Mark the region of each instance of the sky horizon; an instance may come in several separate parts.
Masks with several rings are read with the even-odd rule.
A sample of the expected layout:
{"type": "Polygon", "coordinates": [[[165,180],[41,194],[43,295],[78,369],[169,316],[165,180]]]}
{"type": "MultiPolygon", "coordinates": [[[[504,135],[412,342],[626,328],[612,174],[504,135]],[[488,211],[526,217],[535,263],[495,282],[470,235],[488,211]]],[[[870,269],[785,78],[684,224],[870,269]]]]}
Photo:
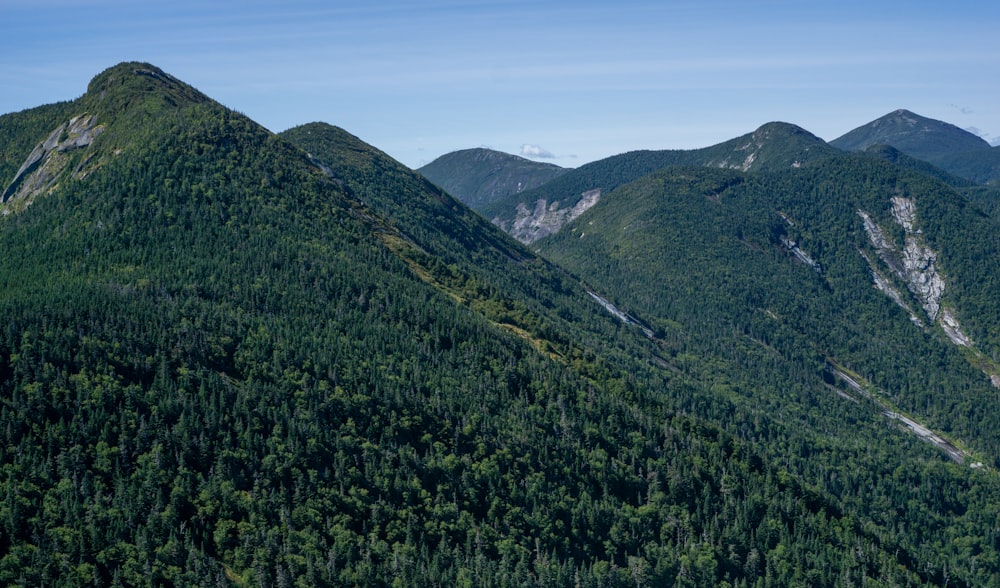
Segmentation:
{"type": "Polygon", "coordinates": [[[776,120],[796,124],[828,141],[899,108],[968,129],[995,144],[1000,138],[1000,45],[996,41],[1000,3],[978,0],[957,3],[843,0],[839,2],[790,0],[739,2],[725,0],[592,2],[536,1],[374,0],[366,3],[294,0],[136,2],[132,0],[39,0],[29,3],[0,0],[0,18],[7,24],[0,40],[0,115],[80,96],[94,75],[123,61],[147,61],[276,132],[317,120],[337,125],[414,169],[454,150],[483,146],[570,168],[635,149],[690,149],[714,145],[776,120]]]}

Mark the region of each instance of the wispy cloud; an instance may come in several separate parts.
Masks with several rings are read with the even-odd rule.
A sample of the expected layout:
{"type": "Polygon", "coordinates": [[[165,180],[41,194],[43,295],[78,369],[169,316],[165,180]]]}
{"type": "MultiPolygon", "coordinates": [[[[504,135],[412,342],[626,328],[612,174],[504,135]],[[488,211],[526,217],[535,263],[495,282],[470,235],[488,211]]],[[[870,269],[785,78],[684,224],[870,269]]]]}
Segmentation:
{"type": "Polygon", "coordinates": [[[990,133],[983,131],[976,127],[972,126],[963,129],[980,137],[986,141],[992,146],[1000,146],[1000,136],[994,136],[990,133]]]}
{"type": "Polygon", "coordinates": [[[537,145],[529,144],[522,144],[520,155],[527,157],[549,159],[557,157],[553,153],[537,145]]]}

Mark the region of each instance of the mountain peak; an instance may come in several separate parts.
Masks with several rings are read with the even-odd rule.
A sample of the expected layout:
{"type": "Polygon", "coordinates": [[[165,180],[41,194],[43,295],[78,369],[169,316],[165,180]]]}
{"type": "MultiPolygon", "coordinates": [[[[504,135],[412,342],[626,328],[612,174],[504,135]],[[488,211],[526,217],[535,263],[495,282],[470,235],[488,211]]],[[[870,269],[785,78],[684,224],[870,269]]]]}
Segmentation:
{"type": "Polygon", "coordinates": [[[105,70],[92,79],[85,94],[52,112],[53,116],[41,117],[36,121],[34,149],[24,146],[22,163],[0,192],[0,214],[6,215],[23,209],[32,203],[36,197],[47,193],[67,178],[82,179],[130,148],[145,149],[152,143],[162,143],[175,133],[170,126],[176,124],[177,117],[163,117],[165,112],[175,112],[194,106],[211,103],[220,109],[217,113],[221,118],[225,109],[197,90],[149,63],[137,62],[124,62],[105,70]]]}
{"type": "Polygon", "coordinates": [[[772,121],[762,125],[753,133],[768,136],[772,134],[785,135],[799,135],[814,136],[803,128],[795,124],[779,121],[772,121]]]}
{"type": "Polygon", "coordinates": [[[442,155],[421,169],[432,168],[445,164],[470,161],[481,162],[494,162],[499,166],[505,166],[513,164],[519,164],[528,165],[536,168],[555,169],[564,169],[552,163],[538,162],[516,155],[484,147],[478,147],[459,150],[442,155]]]}
{"type": "Polygon", "coordinates": [[[94,77],[88,86],[88,93],[95,93],[105,90],[114,85],[135,76],[141,76],[159,80],[164,83],[172,83],[176,84],[180,82],[156,66],[145,62],[122,62],[105,70],[94,77]]]}
{"type": "Polygon", "coordinates": [[[927,118],[905,109],[898,109],[868,124],[872,127],[877,127],[891,125],[914,128],[920,127],[929,129],[941,124],[946,124],[936,120],[927,118]]]}
{"type": "Polygon", "coordinates": [[[88,107],[109,113],[116,113],[140,101],[154,97],[160,99],[165,105],[174,106],[186,103],[197,103],[211,101],[208,97],[189,85],[170,75],[154,65],[142,62],[123,62],[100,73],[92,79],[83,98],[88,107]]]}
{"type": "Polygon", "coordinates": [[[805,161],[828,154],[830,148],[824,141],[803,128],[790,123],[775,121],[764,124],[753,132],[717,145],[697,151],[704,154],[707,159],[706,166],[734,169],[742,171],[772,171],[800,166],[805,161]]]}
{"type": "Polygon", "coordinates": [[[897,109],[830,142],[834,146],[847,151],[859,151],[878,144],[890,145],[910,156],[933,162],[936,158],[953,154],[989,149],[989,144],[981,138],[952,124],[924,117],[905,109],[897,109]]]}
{"type": "Polygon", "coordinates": [[[418,170],[421,174],[473,208],[485,206],[492,202],[536,188],[570,170],[549,163],[537,162],[515,155],[486,148],[472,148],[445,154],[418,170]]]}
{"type": "Polygon", "coordinates": [[[782,142],[793,141],[800,146],[804,146],[812,144],[821,145],[825,145],[826,142],[805,129],[797,125],[790,123],[778,121],[774,121],[762,125],[750,135],[759,143],[768,141],[775,142],[782,142]]]}

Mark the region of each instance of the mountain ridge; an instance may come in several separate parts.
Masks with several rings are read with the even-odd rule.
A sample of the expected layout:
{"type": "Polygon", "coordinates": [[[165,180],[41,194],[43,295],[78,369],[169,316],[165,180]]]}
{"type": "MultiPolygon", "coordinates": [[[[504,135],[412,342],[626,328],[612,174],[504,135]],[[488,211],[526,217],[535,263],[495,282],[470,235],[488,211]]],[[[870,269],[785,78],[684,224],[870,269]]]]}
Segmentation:
{"type": "MultiPolygon", "coordinates": [[[[671,545],[635,557],[639,539],[608,542],[605,524],[583,524],[586,512],[615,518],[640,506],[631,490],[650,487],[644,469],[689,471],[722,432],[676,412],[650,391],[663,389],[663,376],[622,353],[644,338],[614,335],[617,323],[561,272],[516,269],[525,264],[546,265],[445,194],[337,129],[331,132],[339,161],[317,149],[313,156],[217,104],[176,102],[140,93],[123,102],[131,133],[111,119],[100,140],[123,151],[90,174],[66,179],[1,222],[0,391],[5,446],[0,481],[17,508],[3,510],[0,578],[4,583],[274,585],[291,578],[310,584],[421,584],[430,575],[460,584],[470,573],[525,583],[626,582],[629,561],[653,581],[666,581],[680,573],[671,545]],[[657,439],[675,431],[704,449],[662,454],[657,439]],[[481,242],[465,214],[506,246],[506,253],[481,242]],[[405,219],[408,209],[430,215],[397,227],[386,212],[405,219]],[[534,291],[530,300],[508,289],[513,278],[534,291]],[[615,473],[605,489],[589,468],[615,473]],[[449,264],[431,252],[454,247],[449,264]],[[531,564],[533,549],[551,554],[531,564]],[[581,339],[593,327],[604,336],[581,339]],[[642,413],[628,408],[642,397],[642,413]],[[398,568],[400,556],[415,563],[398,568]]],[[[801,483],[787,479],[781,488],[760,478],[772,468],[750,446],[727,443],[729,462],[748,464],[746,485],[793,497],[801,483]]],[[[691,490],[714,492],[712,485],[690,478],[691,490]]],[[[720,575],[714,563],[705,567],[706,578],[720,575]]],[[[659,539],[643,530],[646,549],[659,539]]]]}
{"type": "MultiPolygon", "coordinates": [[[[642,207],[676,206],[677,215],[648,218],[636,207],[628,229],[638,236],[648,220],[705,223],[688,273],[717,277],[721,287],[684,294],[705,332],[641,298],[650,291],[669,309],[673,302],[647,280],[623,297],[620,282],[579,277],[524,247],[437,187],[343,129],[316,122],[277,135],[144,64],[124,64],[71,104],[0,118],[0,137],[14,134],[10,178],[55,129],[83,111],[106,127],[55,175],[56,181],[0,221],[0,456],[0,583],[14,585],[696,585],[987,585],[998,577],[993,536],[1000,490],[994,470],[959,466],[933,448],[891,427],[860,403],[839,400],[837,377],[860,364],[849,352],[832,368],[790,320],[797,310],[747,267],[765,267],[801,301],[828,284],[836,293],[849,275],[871,278],[862,264],[827,263],[827,249],[865,244],[840,223],[832,240],[811,232],[823,205],[839,201],[829,183],[785,220],[777,207],[795,191],[741,171],[700,167],[657,172],[619,190],[646,197],[649,182],[676,186],[697,207],[648,196],[642,207]],[[722,296],[753,304],[749,320],[715,301],[722,296]],[[802,264],[783,239],[822,261],[822,272],[802,264]],[[730,325],[712,320],[711,309],[741,318],[730,325]],[[622,321],[622,316],[648,326],[651,335],[622,321]]],[[[948,197],[919,216],[935,250],[950,258],[956,234],[933,227],[959,206],[948,197]]],[[[967,404],[970,387],[956,399],[954,430],[992,429],[990,407],[967,404]]],[[[778,175],[800,188],[818,165],[786,158],[778,175]]],[[[895,383],[899,364],[859,371],[859,385],[895,383]]],[[[899,398],[917,407],[926,399],[940,416],[942,399],[905,388],[899,398]]],[[[881,195],[924,189],[918,181],[886,178],[881,195]]],[[[873,321],[899,308],[863,290],[873,321]]],[[[950,351],[933,358],[962,377],[973,369],[950,351]]],[[[614,201],[609,196],[572,221],[589,233],[587,221],[614,201]]],[[[990,275],[988,254],[956,274],[990,275]]],[[[869,210],[876,223],[893,222],[888,202],[869,210]]],[[[986,329],[970,333],[985,346],[994,339],[986,329]]],[[[861,357],[872,344],[859,341],[850,351],[861,357]]],[[[935,385],[953,387],[940,373],[931,373],[935,385]]],[[[635,254],[632,265],[658,261],[635,254]]]]}
{"type": "Polygon", "coordinates": [[[561,227],[620,185],[667,166],[690,165],[746,171],[764,171],[799,167],[836,151],[816,136],[791,123],[772,122],[762,125],[752,132],[709,147],[691,150],[635,151],[618,155],[584,165],[536,188],[479,206],[477,210],[496,224],[523,242],[528,243],[559,231],[561,227]]]}
{"type": "Polygon", "coordinates": [[[107,69],[91,79],[86,92],[77,100],[62,104],[64,120],[53,120],[48,132],[25,157],[22,164],[6,183],[0,199],[5,214],[29,206],[36,196],[45,193],[69,176],[81,179],[142,140],[157,140],[152,137],[133,137],[123,140],[127,132],[109,133],[122,141],[115,145],[104,145],[100,137],[110,126],[122,128],[142,128],[141,119],[157,115],[164,108],[176,108],[183,105],[205,104],[212,102],[208,97],[148,63],[126,62],[107,69]],[[121,115],[127,112],[132,114],[127,118],[121,115]]]}

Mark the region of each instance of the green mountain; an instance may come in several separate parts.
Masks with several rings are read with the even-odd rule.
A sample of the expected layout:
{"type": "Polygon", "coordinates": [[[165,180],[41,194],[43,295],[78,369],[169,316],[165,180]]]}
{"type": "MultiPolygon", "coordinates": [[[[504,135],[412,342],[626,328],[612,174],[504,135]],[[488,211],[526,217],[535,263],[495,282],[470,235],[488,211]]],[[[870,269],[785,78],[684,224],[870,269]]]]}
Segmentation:
{"type": "MultiPolygon", "coordinates": [[[[976,392],[965,401],[970,404],[989,392],[990,377],[999,381],[996,359],[1000,346],[993,323],[1000,308],[1000,297],[987,286],[998,268],[990,261],[1000,248],[993,221],[952,188],[928,176],[869,157],[840,156],[799,169],[767,174],[742,174],[673,167],[621,186],[554,236],[534,243],[535,250],[592,283],[600,283],[619,304],[663,329],[678,323],[697,333],[740,324],[749,331],[760,312],[795,332],[785,337],[841,366],[846,355],[873,366],[901,357],[928,357],[932,351],[906,347],[926,338],[954,358],[965,357],[974,370],[961,370],[970,381],[960,385],[976,392]],[[894,330],[893,345],[858,353],[862,341],[886,337],[894,330]],[[870,317],[882,313],[887,302],[895,302],[894,314],[874,322],[870,317]],[[791,316],[782,318],[781,308],[797,309],[791,316]],[[709,297],[719,295],[716,308],[709,297]]],[[[957,395],[922,389],[903,409],[923,414],[955,432],[962,417],[950,414],[957,395]]],[[[875,385],[893,392],[898,403],[916,383],[903,383],[920,373],[920,366],[884,367],[874,370],[884,377],[896,370],[899,381],[890,379],[875,385]]],[[[973,418],[964,437],[978,437],[992,455],[1000,448],[995,439],[973,433],[979,426],[973,418]]]]}
{"type": "MultiPolygon", "coordinates": [[[[429,182],[341,129],[317,122],[275,135],[149,64],[124,63],[98,75],[78,100],[0,117],[3,198],[0,237],[0,584],[14,586],[236,586],[477,585],[685,586],[990,585],[998,580],[996,429],[981,372],[995,352],[991,292],[949,286],[944,302],[976,344],[964,352],[941,342],[942,322],[913,326],[879,291],[846,287],[871,269],[836,261],[861,247],[877,265],[881,250],[847,228],[817,250],[824,199],[864,207],[875,224],[891,227],[892,206],[840,195],[821,165],[777,173],[774,188],[809,188],[799,233],[762,203],[793,192],[747,191],[757,181],[742,172],[696,168],[686,176],[650,176],[613,191],[624,194],[662,180],[687,190],[692,206],[670,205],[681,230],[715,205],[719,226],[698,236],[703,255],[685,268],[712,279],[691,293],[669,286],[678,310],[648,282],[630,299],[614,279],[593,287],[528,250],[429,182]],[[861,391],[898,404],[964,443],[951,455],[893,425],[861,391]],[[829,287],[869,313],[813,343],[813,324],[834,314],[809,301],[829,287]],[[913,354],[866,363],[881,348],[913,354]],[[765,285],[757,270],[770,271],[787,295],[765,285]],[[907,375],[915,356],[928,364],[907,375]]],[[[957,213],[975,231],[987,220],[941,185],[914,174],[890,187],[918,193],[920,226],[944,261],[960,241],[944,220],[957,213]]],[[[948,280],[989,274],[988,239],[975,266],[948,265],[948,280]]],[[[869,192],[885,196],[880,175],[873,173],[869,192]]],[[[875,172],[890,164],[862,157],[875,172]]],[[[654,224],[666,232],[674,222],[659,217],[654,224]]],[[[909,233],[885,229],[886,241],[909,233]]]]}
{"type": "MultiPolygon", "coordinates": [[[[880,158],[893,163],[899,166],[937,179],[954,188],[984,213],[996,218],[1000,201],[1000,188],[996,185],[980,185],[975,179],[965,179],[978,177],[987,182],[991,171],[979,176],[975,173],[961,172],[965,177],[961,177],[945,171],[941,168],[907,155],[889,145],[881,144],[868,147],[862,153],[880,158]]],[[[956,158],[956,164],[961,166],[974,161],[985,161],[980,157],[966,157],[956,158]]],[[[975,152],[980,154],[984,153],[988,155],[992,152],[975,152]]]]}
{"type": "Polygon", "coordinates": [[[860,151],[879,144],[889,145],[908,155],[931,163],[952,174],[983,184],[1000,179],[1000,149],[991,146],[980,137],[948,123],[923,117],[903,109],[888,114],[876,120],[857,128],[830,142],[834,146],[845,151],[860,151]]]}
{"type": "Polygon", "coordinates": [[[552,164],[532,161],[518,156],[483,148],[456,151],[443,155],[417,170],[421,174],[470,207],[477,209],[497,199],[502,199],[539,186],[565,173],[570,170],[552,164]]]}
{"type": "Polygon", "coordinates": [[[921,116],[904,109],[899,109],[853,130],[829,143],[834,146],[845,151],[863,150],[873,145],[884,144],[890,145],[916,158],[930,161],[938,157],[952,154],[991,149],[990,145],[980,137],[947,123],[921,116]]]}
{"type": "Polygon", "coordinates": [[[836,151],[820,139],[795,125],[776,122],[763,125],[753,132],[711,147],[693,150],[636,151],[610,157],[577,168],[535,189],[511,195],[474,208],[520,241],[528,243],[557,232],[565,224],[578,216],[616,187],[667,166],[692,165],[746,171],[766,171],[800,166],[816,158],[826,156],[836,151]]]}
{"type": "Polygon", "coordinates": [[[794,417],[805,431],[823,431],[823,444],[848,443],[853,426],[841,429],[833,402],[866,409],[889,425],[898,420],[966,464],[984,459],[995,466],[1000,440],[995,433],[998,338],[995,326],[1000,300],[991,286],[1000,243],[993,223],[951,188],[931,178],[870,157],[841,156],[800,168],[765,175],[696,168],[668,168],[619,187],[559,232],[532,245],[538,252],[602,289],[611,304],[639,318],[677,348],[676,358],[713,357],[711,377],[736,405],[776,414],[802,407],[794,417]]]}

